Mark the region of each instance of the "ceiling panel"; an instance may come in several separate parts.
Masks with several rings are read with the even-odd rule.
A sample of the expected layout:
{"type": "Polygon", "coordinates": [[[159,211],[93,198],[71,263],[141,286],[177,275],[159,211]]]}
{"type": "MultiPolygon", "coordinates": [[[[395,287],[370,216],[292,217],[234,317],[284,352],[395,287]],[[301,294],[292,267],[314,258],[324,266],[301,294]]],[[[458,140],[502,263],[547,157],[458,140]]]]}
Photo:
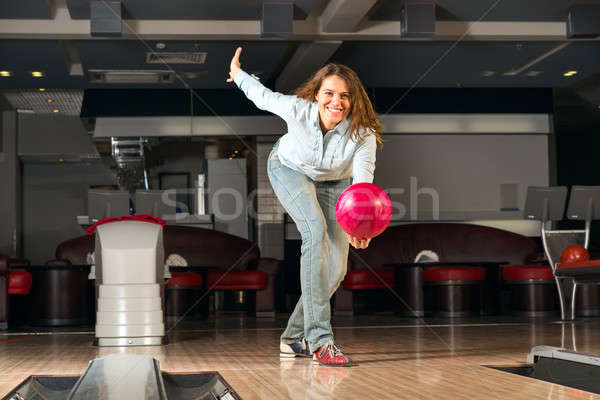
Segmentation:
{"type": "Polygon", "coordinates": [[[83,81],[81,77],[69,76],[63,56],[61,47],[58,40],[0,40],[0,70],[7,70],[12,71],[14,75],[8,78],[0,78],[0,88],[24,88],[53,87],[64,88],[83,87],[83,81]],[[42,78],[34,78],[30,76],[30,71],[42,71],[46,75],[42,78]]]}
{"type": "Polygon", "coordinates": [[[544,71],[552,71],[558,78],[562,84],[554,86],[559,87],[569,85],[596,74],[600,71],[600,42],[597,41],[593,42],[574,42],[556,54],[543,60],[537,64],[535,68],[544,71]],[[579,71],[576,75],[566,78],[562,76],[563,73],[572,70],[579,71]]]}
{"type": "Polygon", "coordinates": [[[415,84],[421,87],[561,87],[573,83],[564,79],[562,74],[566,65],[585,65],[585,69],[576,79],[584,78],[588,73],[600,70],[600,42],[577,43],[558,52],[516,76],[505,76],[503,73],[521,66],[555,46],[555,42],[535,42],[523,43],[501,42],[463,42],[453,47],[454,42],[351,42],[344,44],[334,56],[334,60],[348,65],[355,69],[367,87],[409,87],[415,84]],[[543,71],[539,76],[531,77],[524,75],[529,70],[543,71]],[[488,77],[482,76],[483,71],[494,71],[495,75],[488,77]]]}
{"type": "MultiPolygon", "coordinates": [[[[273,74],[283,61],[286,54],[295,47],[295,43],[280,41],[241,42],[235,43],[225,42],[169,41],[162,41],[166,48],[157,51],[156,41],[140,41],[121,40],[117,41],[77,41],[76,45],[87,80],[87,73],[89,69],[171,70],[183,73],[178,76],[193,88],[224,88],[232,86],[225,82],[228,75],[230,61],[238,44],[244,48],[241,59],[244,69],[259,76],[264,81],[268,81],[273,78],[273,74]],[[160,55],[162,51],[167,52],[207,52],[205,63],[201,65],[189,64],[146,64],[146,53],[155,52],[160,55]],[[185,73],[197,73],[200,77],[193,79],[185,77],[185,73]]],[[[176,80],[174,85],[162,85],[159,87],[185,87],[180,81],[176,80]]],[[[101,85],[95,84],[87,87],[118,87],[118,85],[101,85]]],[[[128,85],[134,87],[147,87],[143,85],[128,85]]],[[[156,84],[148,87],[157,88],[156,84]]]]}
{"type": "Polygon", "coordinates": [[[52,18],[51,15],[47,0],[3,0],[0,5],[0,19],[48,19],[52,18]]]}
{"type": "MultiPolygon", "coordinates": [[[[573,0],[529,0],[525,1],[509,0],[436,0],[436,19],[440,21],[480,21],[565,21],[567,16],[567,10],[573,0]]],[[[400,20],[401,10],[404,2],[396,0],[383,0],[371,11],[370,20],[400,20]]]]}
{"type": "MultiPolygon", "coordinates": [[[[221,0],[217,1],[211,0],[192,1],[188,0],[122,0],[125,19],[162,19],[191,20],[195,19],[206,20],[261,20],[263,0],[221,0]]],[[[74,19],[90,19],[89,0],[67,0],[70,16],[74,19]]],[[[305,19],[318,0],[279,0],[279,2],[294,2],[294,19],[305,19]]]]}

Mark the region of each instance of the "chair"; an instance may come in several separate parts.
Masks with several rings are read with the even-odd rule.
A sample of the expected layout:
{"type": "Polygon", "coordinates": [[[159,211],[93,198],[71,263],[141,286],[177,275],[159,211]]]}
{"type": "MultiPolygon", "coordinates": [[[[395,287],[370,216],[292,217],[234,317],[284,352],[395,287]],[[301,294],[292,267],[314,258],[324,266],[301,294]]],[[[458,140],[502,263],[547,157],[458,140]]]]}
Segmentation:
{"type": "MultiPolygon", "coordinates": [[[[32,278],[30,273],[23,269],[16,269],[21,267],[23,268],[29,266],[29,261],[25,259],[18,259],[10,258],[6,255],[0,254],[0,329],[7,329],[9,320],[10,310],[16,311],[17,308],[23,306],[22,302],[12,302],[10,299],[16,296],[24,296],[29,295],[32,284],[32,278]]],[[[20,312],[14,315],[24,314],[20,312]]]]}

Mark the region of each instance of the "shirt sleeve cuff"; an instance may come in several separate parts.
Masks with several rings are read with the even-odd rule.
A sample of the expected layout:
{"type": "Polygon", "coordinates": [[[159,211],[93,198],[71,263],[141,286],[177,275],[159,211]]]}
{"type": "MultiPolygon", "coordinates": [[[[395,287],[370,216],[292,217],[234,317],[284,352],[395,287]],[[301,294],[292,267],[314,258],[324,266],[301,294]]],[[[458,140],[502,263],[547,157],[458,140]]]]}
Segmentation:
{"type": "Polygon", "coordinates": [[[249,77],[248,73],[245,72],[245,71],[241,71],[237,73],[234,79],[234,81],[238,87],[240,87],[242,82],[249,77]]]}

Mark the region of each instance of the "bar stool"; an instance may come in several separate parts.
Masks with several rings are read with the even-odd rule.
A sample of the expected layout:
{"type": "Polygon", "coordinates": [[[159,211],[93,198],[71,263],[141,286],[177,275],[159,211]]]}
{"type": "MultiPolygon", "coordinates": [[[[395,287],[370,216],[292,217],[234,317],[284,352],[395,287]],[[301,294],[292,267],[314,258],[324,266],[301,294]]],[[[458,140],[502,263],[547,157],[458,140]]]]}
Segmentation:
{"type": "Polygon", "coordinates": [[[502,280],[510,289],[510,298],[511,310],[514,314],[532,317],[538,317],[550,315],[555,313],[557,309],[557,299],[554,280],[554,276],[550,265],[519,265],[517,266],[507,266],[502,268],[502,280]]]}
{"type": "Polygon", "coordinates": [[[8,299],[9,311],[8,315],[10,323],[25,323],[29,314],[29,296],[32,285],[32,277],[31,273],[25,270],[11,270],[8,275],[8,299]]]}
{"type": "Polygon", "coordinates": [[[425,298],[432,301],[431,307],[425,307],[433,312],[434,315],[438,315],[446,317],[459,317],[480,314],[483,284],[485,280],[485,269],[481,267],[458,266],[446,267],[426,267],[423,273],[424,288],[426,292],[425,298]]]}
{"type": "Polygon", "coordinates": [[[167,282],[165,290],[166,304],[166,313],[167,317],[177,317],[181,316],[193,306],[197,305],[187,313],[189,317],[196,317],[203,313],[200,307],[196,304],[203,294],[203,282],[201,274],[186,272],[171,272],[172,277],[167,282]]]}

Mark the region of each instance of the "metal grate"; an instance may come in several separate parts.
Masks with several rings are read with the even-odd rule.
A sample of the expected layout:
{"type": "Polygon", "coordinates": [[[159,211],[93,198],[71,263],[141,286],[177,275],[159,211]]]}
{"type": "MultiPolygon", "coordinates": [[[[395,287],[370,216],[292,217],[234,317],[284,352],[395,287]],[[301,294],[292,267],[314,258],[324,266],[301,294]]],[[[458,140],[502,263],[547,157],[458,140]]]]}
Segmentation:
{"type": "Polygon", "coordinates": [[[51,114],[75,116],[79,116],[80,114],[83,97],[83,89],[47,89],[43,92],[38,89],[22,89],[18,90],[6,90],[2,92],[4,96],[14,109],[31,110],[37,114],[51,114]]]}
{"type": "Polygon", "coordinates": [[[158,52],[160,53],[152,52],[147,52],[146,55],[146,63],[151,64],[204,64],[207,56],[207,52],[158,52]]]}
{"type": "Polygon", "coordinates": [[[92,69],[88,70],[90,83],[121,84],[151,84],[156,83],[161,84],[172,83],[174,80],[174,74],[172,71],[150,70],[99,70],[92,69]]]}

